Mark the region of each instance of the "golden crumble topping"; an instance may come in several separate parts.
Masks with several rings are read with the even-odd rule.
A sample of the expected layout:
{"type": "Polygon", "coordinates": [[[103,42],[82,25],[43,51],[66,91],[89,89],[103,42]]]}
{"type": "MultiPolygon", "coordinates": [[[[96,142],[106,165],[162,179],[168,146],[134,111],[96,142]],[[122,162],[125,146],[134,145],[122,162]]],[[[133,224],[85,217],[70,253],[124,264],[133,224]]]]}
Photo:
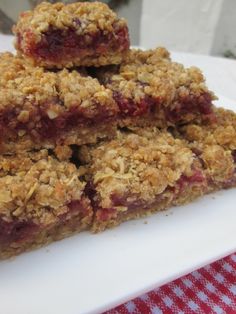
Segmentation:
{"type": "Polygon", "coordinates": [[[71,4],[56,3],[54,4],[43,2],[32,11],[27,11],[22,13],[17,24],[14,29],[15,33],[29,30],[37,35],[38,41],[41,39],[41,34],[46,31],[51,27],[59,29],[75,28],[78,34],[94,33],[99,30],[110,32],[114,32],[114,23],[117,23],[122,26],[126,26],[126,23],[124,19],[118,19],[117,15],[104,3],[98,2],[88,3],[90,2],[83,3],[79,2],[71,4]]]}
{"type": "MultiPolygon", "coordinates": [[[[200,97],[204,93],[210,93],[212,100],[216,98],[208,89],[205,84],[205,80],[200,70],[195,67],[186,68],[181,64],[171,61],[168,51],[164,48],[157,48],[157,49],[145,51],[139,50],[131,50],[125,61],[121,64],[118,74],[110,75],[111,84],[109,80],[107,84],[112,90],[120,92],[125,98],[131,98],[138,102],[146,96],[150,96],[154,98],[158,98],[164,106],[171,106],[179,98],[183,98],[193,94],[200,97]]],[[[106,72],[104,75],[106,81],[106,72]]]]}
{"type": "Polygon", "coordinates": [[[165,131],[161,132],[156,129],[151,130],[139,130],[139,134],[131,133],[132,134],[118,133],[117,139],[99,145],[95,148],[88,148],[84,147],[81,151],[82,159],[89,161],[88,171],[93,178],[93,182],[100,197],[100,205],[104,208],[112,207],[112,196],[133,198],[136,200],[151,202],[169,186],[173,186],[182,174],[191,175],[191,168],[194,158],[193,153],[185,146],[181,140],[175,139],[165,131]]]}
{"type": "Polygon", "coordinates": [[[115,102],[112,97],[112,92],[108,89],[106,89],[103,85],[99,84],[98,80],[90,77],[81,77],[76,70],[70,73],[65,69],[58,73],[58,77],[59,81],[58,88],[60,92],[60,100],[63,101],[64,106],[68,108],[73,107],[79,105],[84,114],[88,118],[92,118],[92,117],[100,114],[100,108],[104,107],[109,114],[110,115],[114,115],[118,110],[116,106],[115,102]]]}
{"type": "Polygon", "coordinates": [[[0,82],[0,86],[4,88],[5,83],[10,80],[13,80],[27,69],[27,64],[24,59],[16,57],[14,57],[12,53],[8,52],[5,52],[0,54],[0,67],[1,71],[0,82]]]}
{"type": "Polygon", "coordinates": [[[235,167],[234,165],[232,156],[230,151],[228,151],[224,150],[221,146],[217,145],[207,145],[203,148],[203,152],[200,156],[204,163],[206,170],[206,171],[210,178],[214,179],[215,181],[224,182],[232,177],[234,173],[235,167]]]}
{"type": "Polygon", "coordinates": [[[83,191],[85,183],[79,180],[80,173],[73,164],[65,162],[60,162],[54,158],[48,155],[47,150],[43,150],[37,153],[23,153],[19,155],[7,156],[0,156],[0,215],[5,221],[10,222],[18,217],[22,220],[29,220],[36,224],[49,225],[59,219],[59,216],[68,212],[67,205],[76,200],[80,201],[83,196],[83,191]]]}
{"type": "Polygon", "coordinates": [[[46,72],[41,68],[37,68],[30,67],[19,58],[7,53],[0,54],[0,70],[2,74],[0,80],[0,110],[9,110],[12,108],[18,108],[23,111],[19,112],[17,119],[22,122],[26,122],[30,119],[30,114],[29,110],[34,110],[35,106],[52,100],[57,97],[56,82],[57,84],[57,75],[54,73],[46,72]]]}
{"type": "Polygon", "coordinates": [[[182,138],[186,139],[189,147],[196,151],[204,163],[206,171],[212,179],[221,182],[225,182],[229,179],[232,178],[235,170],[234,155],[236,148],[236,114],[232,111],[221,108],[215,108],[216,118],[216,122],[212,124],[201,125],[197,124],[189,124],[179,129],[182,138]]]}
{"type": "Polygon", "coordinates": [[[130,49],[129,54],[127,54],[125,59],[122,64],[121,67],[130,64],[135,64],[135,63],[140,65],[145,64],[150,64],[154,65],[161,61],[159,60],[166,59],[167,61],[171,61],[170,54],[168,50],[163,47],[159,47],[155,49],[144,50],[138,49],[130,49]]]}
{"type": "Polygon", "coordinates": [[[194,142],[198,142],[204,144],[210,144],[223,146],[225,148],[231,150],[236,150],[236,115],[233,111],[220,108],[215,108],[216,116],[216,122],[212,124],[208,125],[204,125],[190,124],[185,126],[181,128],[181,132],[183,132],[187,140],[194,142]]]}
{"type": "Polygon", "coordinates": [[[62,112],[72,107],[78,107],[85,113],[88,109],[90,114],[97,110],[96,106],[105,106],[112,111],[116,111],[116,105],[112,97],[111,91],[105,88],[94,78],[82,76],[76,71],[69,72],[65,69],[56,73],[46,71],[42,68],[38,67],[32,67],[22,59],[9,53],[4,53],[0,55],[0,70],[2,74],[0,78],[0,111],[4,107],[18,107],[26,110],[19,112],[18,119],[23,122],[27,121],[30,116],[30,110],[34,110],[36,105],[42,105],[48,103],[47,114],[50,119],[54,119],[62,112]]]}

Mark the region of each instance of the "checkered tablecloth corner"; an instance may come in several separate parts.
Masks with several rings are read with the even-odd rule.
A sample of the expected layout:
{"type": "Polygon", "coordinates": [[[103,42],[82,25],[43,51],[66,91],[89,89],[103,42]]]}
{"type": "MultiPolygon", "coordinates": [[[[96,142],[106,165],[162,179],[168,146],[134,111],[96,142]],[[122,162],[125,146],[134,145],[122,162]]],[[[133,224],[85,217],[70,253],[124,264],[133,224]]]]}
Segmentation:
{"type": "Polygon", "coordinates": [[[104,313],[105,314],[165,314],[182,313],[193,314],[200,313],[231,314],[236,314],[236,253],[225,258],[174,281],[150,292],[104,313]]]}

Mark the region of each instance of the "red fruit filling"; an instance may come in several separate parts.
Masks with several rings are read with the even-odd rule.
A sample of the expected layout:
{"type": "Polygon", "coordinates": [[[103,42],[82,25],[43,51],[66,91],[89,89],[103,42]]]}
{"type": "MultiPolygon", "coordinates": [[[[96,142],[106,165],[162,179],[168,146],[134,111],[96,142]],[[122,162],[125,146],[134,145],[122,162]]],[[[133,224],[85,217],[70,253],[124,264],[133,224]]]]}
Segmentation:
{"type": "Polygon", "coordinates": [[[158,205],[165,200],[164,195],[165,194],[158,195],[155,200],[151,203],[147,203],[144,201],[140,201],[138,198],[136,201],[128,202],[127,200],[129,196],[130,195],[120,197],[114,194],[111,198],[112,198],[113,204],[114,207],[108,208],[106,208],[96,207],[96,219],[100,221],[108,221],[113,218],[117,218],[118,214],[121,213],[122,216],[122,212],[119,212],[115,207],[116,206],[122,206],[127,207],[127,211],[125,211],[125,213],[129,212],[130,213],[134,213],[138,210],[141,210],[146,211],[153,208],[158,205]]]}
{"type": "MultiPolygon", "coordinates": [[[[25,53],[30,56],[30,55],[54,62],[58,62],[61,60],[66,60],[77,57],[94,56],[105,53],[109,53],[113,51],[120,51],[120,52],[128,50],[130,44],[129,41],[128,27],[119,28],[115,27],[115,32],[105,33],[101,31],[94,33],[83,35],[79,35],[76,33],[76,29],[70,28],[66,30],[54,29],[51,27],[44,33],[40,42],[39,43],[35,43],[32,37],[32,33],[27,33],[29,45],[25,53]]],[[[17,34],[19,49],[22,45],[22,35],[17,34]]],[[[76,19],[74,24],[80,25],[80,20],[76,19]]]]}
{"type": "Polygon", "coordinates": [[[101,208],[99,205],[99,198],[96,192],[95,186],[91,182],[87,184],[87,188],[85,189],[86,195],[90,198],[93,208],[96,213],[96,219],[99,221],[108,221],[113,218],[117,218],[119,212],[115,207],[121,206],[127,207],[127,212],[134,212],[137,210],[148,210],[154,208],[160,204],[166,204],[166,206],[171,205],[171,201],[179,196],[188,187],[195,184],[200,184],[206,187],[206,179],[203,174],[200,170],[196,170],[194,174],[188,177],[183,174],[180,178],[176,183],[175,188],[167,187],[166,191],[172,191],[173,195],[172,199],[165,198],[170,196],[165,196],[165,191],[161,194],[156,197],[151,203],[147,203],[139,199],[137,194],[137,200],[130,202],[127,200],[134,197],[134,195],[122,195],[122,196],[115,194],[111,195],[112,204],[114,207],[108,208],[101,208]]]}
{"type": "Polygon", "coordinates": [[[90,209],[89,204],[89,202],[87,198],[83,198],[80,200],[72,200],[69,204],[68,202],[67,206],[69,210],[69,213],[73,213],[76,214],[80,213],[82,217],[84,217],[89,214],[90,209]]]}
{"type": "Polygon", "coordinates": [[[90,198],[93,209],[94,210],[96,215],[96,219],[99,221],[109,221],[110,219],[117,218],[119,212],[115,207],[122,206],[127,207],[127,210],[130,214],[130,212],[134,212],[139,209],[148,210],[157,205],[162,201],[164,200],[164,199],[163,195],[158,195],[155,200],[151,203],[147,203],[144,201],[138,199],[138,194],[137,196],[137,200],[136,201],[128,202],[129,196],[135,196],[133,195],[124,195],[122,196],[114,194],[112,195],[111,196],[112,203],[114,207],[107,208],[102,208],[99,204],[99,197],[96,192],[95,186],[91,182],[87,184],[87,188],[85,190],[86,195],[90,198]]]}
{"type": "Polygon", "coordinates": [[[96,216],[96,219],[100,221],[107,221],[111,219],[111,218],[115,218],[117,216],[117,212],[115,208],[102,208],[99,206],[99,202],[98,197],[96,192],[96,188],[92,181],[89,181],[86,185],[84,190],[85,194],[90,200],[91,204],[96,216]]]}
{"type": "Polygon", "coordinates": [[[235,164],[236,162],[236,150],[233,150],[232,152],[232,156],[235,164]]]}
{"type": "MultiPolygon", "coordinates": [[[[18,121],[17,118],[19,112],[17,108],[6,110],[0,113],[0,132],[2,136],[9,135],[9,131],[13,131],[13,133],[17,134],[19,130],[25,130],[34,137],[37,136],[42,139],[46,139],[55,138],[64,132],[70,131],[72,129],[79,126],[82,127],[88,127],[94,125],[94,123],[98,124],[107,123],[111,121],[112,117],[116,115],[116,111],[114,109],[112,113],[111,108],[104,108],[101,106],[95,105],[95,107],[98,107],[97,112],[90,113],[88,110],[75,107],[70,108],[70,110],[64,112],[54,119],[50,119],[47,114],[48,104],[46,104],[40,107],[38,105],[35,110],[30,113],[30,119],[29,123],[23,123],[18,121]]],[[[60,102],[58,99],[58,105],[60,102]]]]}
{"type": "MultiPolygon", "coordinates": [[[[0,218],[0,245],[7,245],[13,242],[20,242],[30,240],[38,232],[44,228],[42,225],[36,224],[31,221],[16,221],[8,222],[0,218]]],[[[65,223],[68,217],[71,218],[71,214],[75,216],[81,215],[81,218],[85,217],[89,212],[90,208],[89,203],[85,197],[80,200],[73,200],[67,204],[68,212],[62,215],[58,216],[59,219],[56,225],[60,225],[65,223]]],[[[52,209],[48,206],[47,210],[49,211],[52,209]]]]}
{"type": "Polygon", "coordinates": [[[100,208],[96,210],[96,219],[100,221],[109,221],[110,219],[118,217],[117,216],[117,210],[114,208],[100,208]]]}
{"type": "Polygon", "coordinates": [[[154,113],[159,102],[148,96],[142,99],[139,103],[135,103],[133,99],[128,98],[124,98],[119,92],[113,92],[113,96],[119,107],[120,111],[120,115],[124,118],[128,116],[141,116],[148,113],[154,113]]]}
{"type": "Polygon", "coordinates": [[[204,186],[206,183],[206,179],[204,175],[200,170],[196,170],[194,174],[191,176],[182,175],[178,181],[177,181],[175,190],[177,194],[177,196],[182,193],[184,192],[185,188],[197,183],[202,183],[204,186]]]}
{"type": "Polygon", "coordinates": [[[6,245],[12,242],[20,242],[25,240],[29,238],[39,230],[39,226],[32,222],[26,221],[18,221],[8,222],[0,218],[0,245],[6,245]]]}
{"type": "MultiPolygon", "coordinates": [[[[215,119],[214,113],[212,109],[212,102],[211,95],[207,93],[200,96],[190,96],[179,100],[179,104],[176,104],[175,108],[171,110],[167,107],[165,111],[166,120],[172,123],[184,122],[184,116],[188,114],[201,114],[203,117],[212,121],[215,119]]],[[[141,116],[145,114],[155,114],[160,110],[160,106],[161,100],[157,98],[155,99],[149,96],[144,97],[139,103],[135,103],[133,99],[123,97],[121,93],[114,91],[113,96],[119,107],[120,111],[120,115],[124,118],[128,116],[141,116]]]]}
{"type": "Polygon", "coordinates": [[[215,116],[213,111],[212,98],[210,94],[209,93],[205,93],[200,96],[190,95],[186,97],[179,100],[179,104],[172,110],[166,110],[166,117],[171,123],[181,122],[184,116],[185,115],[193,113],[199,113],[204,117],[212,121],[213,121],[215,120],[215,116]]]}
{"type": "Polygon", "coordinates": [[[86,185],[84,191],[85,194],[89,199],[91,201],[92,207],[97,207],[96,193],[96,189],[95,186],[92,181],[88,181],[86,185]]]}
{"type": "Polygon", "coordinates": [[[236,186],[236,178],[235,174],[232,178],[223,183],[223,188],[226,189],[231,188],[236,186]]]}

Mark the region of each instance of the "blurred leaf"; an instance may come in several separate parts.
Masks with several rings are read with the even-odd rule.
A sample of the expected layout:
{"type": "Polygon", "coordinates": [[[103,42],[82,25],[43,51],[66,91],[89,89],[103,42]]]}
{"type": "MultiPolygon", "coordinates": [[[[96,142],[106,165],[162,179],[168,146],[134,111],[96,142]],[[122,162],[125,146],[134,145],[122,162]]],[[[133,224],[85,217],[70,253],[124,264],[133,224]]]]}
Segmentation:
{"type": "Polygon", "coordinates": [[[229,58],[236,59],[236,56],[232,51],[228,50],[224,52],[224,57],[229,58]]]}

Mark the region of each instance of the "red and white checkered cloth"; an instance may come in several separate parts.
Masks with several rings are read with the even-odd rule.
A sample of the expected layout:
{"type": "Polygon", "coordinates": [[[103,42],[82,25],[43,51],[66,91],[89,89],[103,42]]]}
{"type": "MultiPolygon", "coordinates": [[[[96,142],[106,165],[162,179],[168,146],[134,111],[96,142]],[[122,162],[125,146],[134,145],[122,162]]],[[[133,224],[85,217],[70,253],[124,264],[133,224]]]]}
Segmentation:
{"type": "Polygon", "coordinates": [[[189,314],[202,313],[231,314],[236,313],[236,253],[205,267],[193,272],[187,276],[183,277],[141,296],[118,307],[105,313],[106,314],[158,314],[185,313],[189,314]]]}

